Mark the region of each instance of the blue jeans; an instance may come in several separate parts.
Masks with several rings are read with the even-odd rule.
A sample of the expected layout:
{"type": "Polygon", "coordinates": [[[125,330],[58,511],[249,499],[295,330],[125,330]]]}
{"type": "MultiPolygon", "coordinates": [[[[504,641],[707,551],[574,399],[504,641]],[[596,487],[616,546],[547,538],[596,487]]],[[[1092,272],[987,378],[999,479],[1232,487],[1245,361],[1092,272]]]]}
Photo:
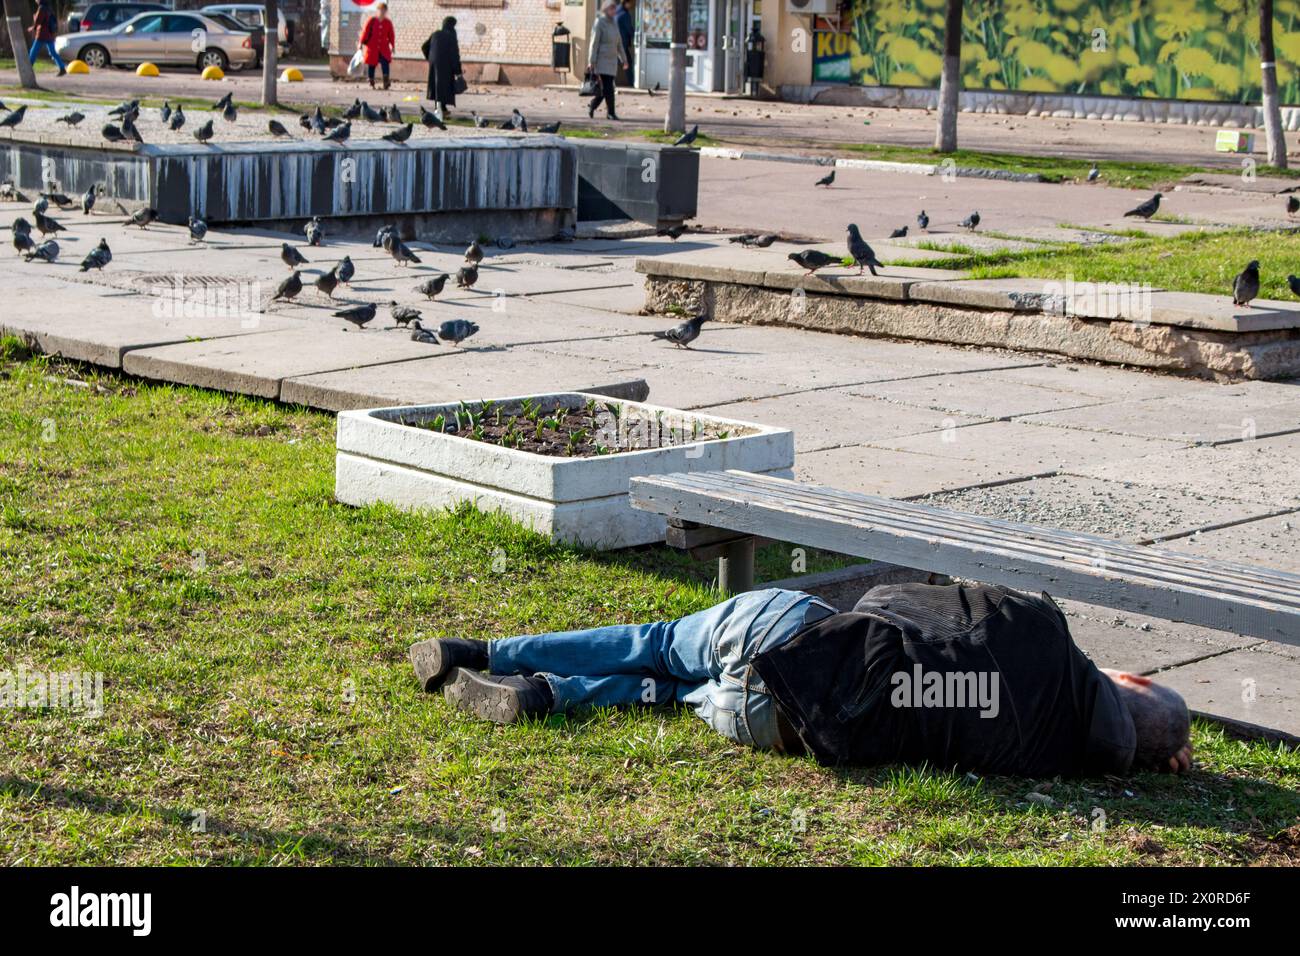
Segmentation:
{"type": "Polygon", "coordinates": [[[699,717],[730,740],[760,749],[778,749],[780,744],[773,701],[750,663],[755,655],[788,641],[807,624],[836,612],[830,605],[805,593],[772,588],[740,594],[713,607],[677,620],[637,625],[613,625],[585,630],[507,638],[489,643],[489,671],[493,674],[535,674],[546,680],[554,696],[554,713],[582,706],[649,705],[673,701],[693,707],[699,717]]]}
{"type": "Polygon", "coordinates": [[[64,62],[57,53],[54,42],[49,40],[35,40],[32,45],[29,52],[29,61],[34,65],[38,54],[41,49],[46,50],[52,60],[61,72],[66,71],[66,66],[64,62]]]}

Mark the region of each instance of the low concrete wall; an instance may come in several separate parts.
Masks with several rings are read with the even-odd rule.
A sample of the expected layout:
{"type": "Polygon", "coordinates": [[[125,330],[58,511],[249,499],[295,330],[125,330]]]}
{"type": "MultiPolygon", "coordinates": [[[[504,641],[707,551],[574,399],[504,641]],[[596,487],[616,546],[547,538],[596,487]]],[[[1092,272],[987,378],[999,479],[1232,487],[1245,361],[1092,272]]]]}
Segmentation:
{"type": "MultiPolygon", "coordinates": [[[[1046,115],[1068,118],[1171,123],[1186,125],[1263,129],[1262,109],[1255,105],[1171,100],[1126,98],[1040,93],[985,91],[961,91],[959,103],[963,112],[988,113],[1037,116],[1046,115]]],[[[865,86],[838,84],[782,85],[779,90],[780,98],[791,102],[863,107],[937,109],[938,90],[912,87],[865,86]]],[[[1284,107],[1281,112],[1284,129],[1292,131],[1300,130],[1300,107],[1284,107]]]]}
{"type": "Polygon", "coordinates": [[[699,152],[690,148],[648,144],[572,139],[578,151],[578,219],[582,221],[628,219],[657,226],[683,222],[696,216],[699,178],[699,152]]]}
{"type": "Polygon", "coordinates": [[[801,298],[799,309],[791,309],[791,292],[763,286],[648,274],[645,283],[647,311],[665,312],[674,307],[692,314],[705,309],[715,320],[745,324],[785,325],[814,330],[1054,353],[1076,358],[1225,380],[1282,378],[1300,375],[1300,333],[1295,329],[1238,333],[1006,309],[963,307],[955,304],[810,293],[801,298]]]}

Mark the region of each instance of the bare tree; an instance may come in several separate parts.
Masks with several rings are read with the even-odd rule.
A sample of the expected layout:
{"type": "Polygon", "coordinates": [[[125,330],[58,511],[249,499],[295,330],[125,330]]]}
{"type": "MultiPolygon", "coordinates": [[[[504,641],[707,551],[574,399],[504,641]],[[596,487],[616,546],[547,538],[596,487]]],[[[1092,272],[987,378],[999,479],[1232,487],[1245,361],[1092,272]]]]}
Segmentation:
{"type": "Polygon", "coordinates": [[[38,89],[33,66],[28,56],[28,45],[25,41],[22,19],[16,7],[17,0],[3,0],[3,9],[8,33],[13,50],[21,86],[26,89],[38,89]]]}
{"type": "Polygon", "coordinates": [[[1287,168],[1287,152],[1282,127],[1280,107],[1278,98],[1275,53],[1273,34],[1273,0],[1260,0],[1260,21],[1259,25],[1262,90],[1262,108],[1267,147],[1268,163],[1277,168],[1287,168]]]}
{"type": "Polygon", "coordinates": [[[277,67],[279,20],[277,0],[265,0],[264,11],[263,87],[262,102],[264,106],[277,106],[277,67]]]}
{"type": "Polygon", "coordinates": [[[668,105],[664,128],[665,132],[681,133],[685,131],[686,114],[685,101],[686,64],[687,60],[686,46],[688,30],[688,0],[673,0],[672,9],[673,14],[670,65],[668,105]]]}
{"type": "Polygon", "coordinates": [[[944,51],[939,96],[938,124],[935,140],[935,149],[945,154],[957,150],[957,122],[961,81],[961,36],[963,12],[963,0],[947,0],[944,51]]]}

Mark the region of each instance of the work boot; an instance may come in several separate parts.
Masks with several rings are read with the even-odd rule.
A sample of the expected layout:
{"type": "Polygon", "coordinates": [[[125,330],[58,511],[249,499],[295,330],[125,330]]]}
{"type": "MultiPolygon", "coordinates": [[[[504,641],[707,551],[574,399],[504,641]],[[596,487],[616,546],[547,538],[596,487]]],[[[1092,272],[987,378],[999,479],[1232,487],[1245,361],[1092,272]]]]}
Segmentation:
{"type": "Polygon", "coordinates": [[[465,639],[448,638],[421,641],[410,646],[409,655],[422,689],[426,692],[436,692],[442,685],[450,671],[458,667],[485,671],[489,665],[488,644],[484,641],[465,639]]]}
{"type": "Polygon", "coordinates": [[[484,674],[464,668],[459,668],[453,671],[443,691],[447,701],[461,710],[486,720],[504,724],[518,722],[527,718],[543,717],[550,713],[554,702],[553,695],[548,684],[543,678],[535,676],[496,676],[484,674]]]}

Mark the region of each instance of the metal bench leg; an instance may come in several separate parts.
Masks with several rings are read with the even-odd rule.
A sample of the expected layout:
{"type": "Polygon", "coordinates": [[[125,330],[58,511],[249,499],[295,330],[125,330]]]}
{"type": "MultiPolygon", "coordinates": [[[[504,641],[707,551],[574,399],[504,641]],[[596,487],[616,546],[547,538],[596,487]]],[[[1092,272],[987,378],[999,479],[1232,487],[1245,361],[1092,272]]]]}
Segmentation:
{"type": "Polygon", "coordinates": [[[754,583],[754,560],[755,540],[751,536],[727,544],[723,553],[718,559],[718,587],[725,595],[732,595],[752,590],[754,583]]]}

